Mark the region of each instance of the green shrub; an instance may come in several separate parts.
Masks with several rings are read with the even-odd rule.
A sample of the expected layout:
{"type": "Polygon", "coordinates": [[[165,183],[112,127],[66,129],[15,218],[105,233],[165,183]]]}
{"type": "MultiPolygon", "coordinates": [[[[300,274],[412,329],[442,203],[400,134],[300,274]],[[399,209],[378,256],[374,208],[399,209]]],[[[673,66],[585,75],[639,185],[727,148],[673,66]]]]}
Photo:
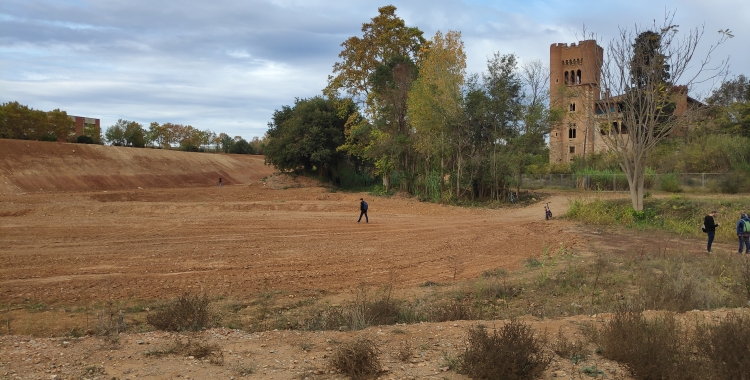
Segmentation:
{"type": "Polygon", "coordinates": [[[676,174],[672,173],[666,174],[661,176],[660,182],[660,186],[661,190],[674,193],[678,193],[683,191],[680,183],[678,179],[676,174]]]}
{"type": "Polygon", "coordinates": [[[747,178],[743,175],[739,173],[731,173],[724,176],[719,182],[719,187],[722,193],[731,194],[736,194],[744,190],[747,184],[747,178]]]}
{"type": "Polygon", "coordinates": [[[214,324],[215,318],[209,306],[209,298],[205,295],[200,296],[185,294],[166,306],[161,310],[147,316],[147,322],[158,329],[166,331],[195,331],[210,327],[214,324]]]}
{"type": "Polygon", "coordinates": [[[472,378],[479,379],[534,379],[539,377],[551,362],[551,357],[545,352],[546,336],[535,335],[531,327],[517,320],[512,320],[499,330],[490,335],[484,327],[476,326],[469,330],[468,340],[469,344],[464,353],[459,357],[461,372],[472,378]]]}
{"type": "Polygon", "coordinates": [[[95,141],[89,136],[83,135],[81,135],[77,137],[75,142],[81,144],[95,144],[95,141]]]}

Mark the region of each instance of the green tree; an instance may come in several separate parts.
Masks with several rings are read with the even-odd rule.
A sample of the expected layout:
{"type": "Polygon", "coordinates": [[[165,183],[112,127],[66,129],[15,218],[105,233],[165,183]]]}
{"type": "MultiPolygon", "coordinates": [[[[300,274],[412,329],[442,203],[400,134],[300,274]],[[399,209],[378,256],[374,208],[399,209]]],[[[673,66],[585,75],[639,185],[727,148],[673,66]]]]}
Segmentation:
{"type": "Polygon", "coordinates": [[[431,41],[419,65],[419,76],[413,85],[408,98],[408,117],[416,132],[415,144],[416,150],[424,155],[427,162],[425,167],[429,172],[433,165],[439,169],[439,188],[441,198],[447,162],[451,154],[452,140],[457,140],[455,150],[460,174],[460,149],[461,133],[454,134],[454,130],[460,132],[456,127],[463,113],[462,102],[462,86],[464,82],[466,59],[460,32],[449,31],[445,36],[439,30],[431,41]]]}
{"type": "Polygon", "coordinates": [[[239,138],[234,141],[230,149],[229,148],[229,153],[236,154],[254,154],[253,147],[245,139],[239,138]]]}
{"type": "Polygon", "coordinates": [[[409,163],[409,138],[405,120],[406,108],[406,93],[416,74],[414,65],[425,42],[422,31],[414,27],[408,27],[403,20],[396,15],[396,6],[389,5],[378,9],[379,15],[362,25],[362,37],[353,36],[342,43],[343,49],[339,55],[342,61],[334,64],[333,73],[324,92],[328,98],[336,101],[341,113],[347,113],[350,107],[349,100],[340,98],[340,92],[344,91],[354,102],[363,106],[363,114],[350,114],[345,128],[346,140],[339,150],[374,162],[376,173],[381,175],[387,189],[391,173],[396,170],[404,170],[409,163]]]}
{"type": "Polygon", "coordinates": [[[268,134],[268,140],[265,146],[265,158],[267,163],[272,165],[281,171],[302,169],[305,173],[311,173],[315,168],[321,177],[332,177],[334,168],[344,154],[336,150],[344,141],[344,126],[350,115],[356,112],[356,106],[350,102],[350,106],[346,112],[341,112],[340,104],[336,101],[318,96],[307,99],[297,99],[293,107],[285,106],[274,112],[273,119],[269,124],[268,134]]]}
{"type": "Polygon", "coordinates": [[[68,116],[66,111],[61,111],[60,109],[56,109],[47,113],[48,119],[48,127],[49,134],[54,135],[57,141],[68,141],[75,135],[75,121],[68,116]]]}
{"type": "Polygon", "coordinates": [[[713,106],[712,112],[713,120],[716,124],[721,132],[739,136],[750,137],[750,81],[743,75],[739,75],[738,77],[724,82],[707,100],[708,104],[713,106]]]}
{"type": "Polygon", "coordinates": [[[423,32],[416,28],[406,26],[404,21],[395,15],[396,7],[391,4],[378,9],[379,15],[371,19],[371,22],[363,24],[361,29],[363,33],[362,37],[353,36],[342,43],[343,50],[338,56],[344,60],[333,65],[333,75],[329,76],[328,93],[329,98],[334,98],[332,92],[344,90],[357,101],[369,102],[368,98],[372,85],[370,78],[378,66],[386,64],[389,60],[395,57],[410,57],[413,61],[424,43],[423,32]]]}

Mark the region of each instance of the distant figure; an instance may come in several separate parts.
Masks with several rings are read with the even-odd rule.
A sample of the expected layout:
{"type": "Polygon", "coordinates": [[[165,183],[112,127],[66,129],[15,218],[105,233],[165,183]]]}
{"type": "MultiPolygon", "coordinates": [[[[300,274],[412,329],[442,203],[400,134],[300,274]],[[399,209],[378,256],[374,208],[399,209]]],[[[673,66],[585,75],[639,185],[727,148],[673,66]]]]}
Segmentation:
{"type": "Polygon", "coordinates": [[[552,214],[551,210],[549,206],[549,201],[545,206],[545,219],[547,220],[551,220],[552,218],[552,214]]]}
{"type": "Polygon", "coordinates": [[[222,186],[222,179],[220,176],[219,181],[219,188],[223,187],[222,186]]]}
{"type": "Polygon", "coordinates": [[[743,244],[744,246],[746,254],[750,253],[750,219],[746,213],[742,213],[736,227],[736,230],[739,242],[739,246],[738,253],[741,254],[743,253],[743,244]]]}
{"type": "Polygon", "coordinates": [[[708,254],[712,253],[712,245],[715,235],[715,231],[719,224],[715,223],[714,219],[717,214],[716,210],[709,212],[709,215],[705,216],[704,221],[703,227],[708,236],[707,247],[708,254]]]}
{"type": "Polygon", "coordinates": [[[363,215],[364,215],[366,219],[366,223],[369,223],[369,219],[367,214],[368,208],[368,204],[362,199],[364,198],[360,198],[360,210],[361,212],[359,218],[357,222],[359,223],[360,222],[363,215]]]}

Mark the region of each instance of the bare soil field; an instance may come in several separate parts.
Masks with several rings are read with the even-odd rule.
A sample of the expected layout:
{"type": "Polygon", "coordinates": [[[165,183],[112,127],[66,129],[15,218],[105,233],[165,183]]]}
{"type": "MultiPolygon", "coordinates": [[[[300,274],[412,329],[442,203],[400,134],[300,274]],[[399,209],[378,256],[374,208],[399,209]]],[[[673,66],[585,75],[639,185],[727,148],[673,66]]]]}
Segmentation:
{"type": "MultiPolygon", "coordinates": [[[[398,292],[409,292],[425,282],[454,282],[480,276],[483,271],[501,268],[514,271],[526,259],[561,245],[585,252],[593,243],[606,248],[608,241],[563,220],[543,221],[543,203],[497,209],[464,208],[424,203],[408,197],[373,197],[363,193],[334,192],[309,180],[273,175],[261,158],[151,150],[0,140],[0,304],[3,314],[0,341],[0,378],[204,379],[238,377],[251,371],[256,378],[344,378],[328,372],[325,359],[335,344],[363,335],[378,340],[386,369],[381,378],[466,378],[446,369],[445,354],[456,356],[465,346],[466,330],[475,322],[454,322],[376,327],[356,332],[321,332],[275,331],[252,333],[226,329],[205,330],[192,338],[217,344],[223,354],[223,366],[191,357],[171,356],[156,358],[145,355],[187,336],[152,331],[123,335],[116,346],[96,336],[70,337],[71,327],[93,324],[88,313],[76,313],[72,310],[168,299],[185,293],[206,294],[215,299],[247,300],[272,290],[294,300],[314,296],[347,297],[359,287],[395,284],[398,292]],[[370,204],[369,223],[357,223],[360,196],[370,204]],[[403,363],[394,357],[405,341],[413,347],[415,356],[403,363]],[[225,179],[223,189],[215,185],[219,176],[225,179]],[[24,152],[25,144],[43,145],[24,152]]],[[[555,333],[560,327],[574,335],[576,323],[598,317],[585,316],[560,320],[525,319],[535,326],[555,333]]],[[[548,197],[553,212],[565,211],[569,196],[562,192],[548,197]]],[[[557,362],[547,371],[546,378],[570,376],[576,372],[557,362]]],[[[618,365],[604,361],[598,364],[614,377],[623,374],[618,365]]],[[[503,321],[486,321],[485,326],[502,325],[503,321]]]]}

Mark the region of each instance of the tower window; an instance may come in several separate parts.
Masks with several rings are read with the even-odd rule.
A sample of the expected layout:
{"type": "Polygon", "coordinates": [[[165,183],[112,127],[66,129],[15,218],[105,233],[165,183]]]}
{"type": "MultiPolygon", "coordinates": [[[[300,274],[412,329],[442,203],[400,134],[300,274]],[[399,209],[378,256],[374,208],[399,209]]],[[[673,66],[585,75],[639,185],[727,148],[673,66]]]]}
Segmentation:
{"type": "Polygon", "coordinates": [[[571,154],[575,154],[575,147],[573,146],[569,146],[569,153],[571,154]]]}
{"type": "Polygon", "coordinates": [[[576,128],[569,128],[569,138],[571,139],[575,139],[576,137],[576,128]]]}
{"type": "Polygon", "coordinates": [[[577,70],[576,75],[576,84],[581,84],[581,70],[577,70]]]}
{"type": "Polygon", "coordinates": [[[569,72],[567,71],[565,71],[564,76],[564,84],[567,85],[569,84],[569,72]]]}
{"type": "Polygon", "coordinates": [[[574,112],[576,111],[576,104],[574,103],[570,103],[569,107],[569,111],[574,112]]]}

